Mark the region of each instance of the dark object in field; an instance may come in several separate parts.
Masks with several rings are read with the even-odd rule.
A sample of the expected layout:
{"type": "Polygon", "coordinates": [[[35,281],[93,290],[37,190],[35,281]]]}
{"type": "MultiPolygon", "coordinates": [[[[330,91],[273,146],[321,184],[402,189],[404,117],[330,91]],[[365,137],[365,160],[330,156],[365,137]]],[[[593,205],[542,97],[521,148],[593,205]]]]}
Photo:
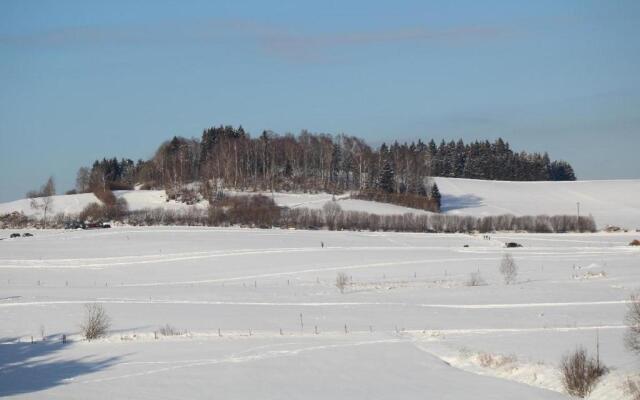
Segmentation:
{"type": "Polygon", "coordinates": [[[505,247],[509,248],[513,248],[522,247],[522,245],[516,242],[507,242],[506,244],[505,242],[505,247]]]}
{"type": "Polygon", "coordinates": [[[468,248],[469,246],[470,245],[467,244],[463,245],[463,247],[468,248]]]}
{"type": "Polygon", "coordinates": [[[22,236],[18,233],[12,233],[10,236],[10,238],[14,238],[22,236]]]}
{"type": "Polygon", "coordinates": [[[21,236],[24,237],[33,237],[33,234],[26,232],[28,233],[25,233],[21,236]]]}
{"type": "Polygon", "coordinates": [[[82,227],[84,228],[82,229],[94,229],[107,228],[111,228],[111,225],[109,224],[104,223],[100,222],[91,222],[93,223],[88,223],[82,227]]]}
{"type": "Polygon", "coordinates": [[[631,246],[640,246],[640,240],[636,239],[633,240],[633,241],[628,244],[631,246]]]}
{"type": "Polygon", "coordinates": [[[64,225],[64,229],[85,229],[86,227],[84,223],[85,222],[75,221],[69,221],[71,222],[66,222],[64,225]]]}

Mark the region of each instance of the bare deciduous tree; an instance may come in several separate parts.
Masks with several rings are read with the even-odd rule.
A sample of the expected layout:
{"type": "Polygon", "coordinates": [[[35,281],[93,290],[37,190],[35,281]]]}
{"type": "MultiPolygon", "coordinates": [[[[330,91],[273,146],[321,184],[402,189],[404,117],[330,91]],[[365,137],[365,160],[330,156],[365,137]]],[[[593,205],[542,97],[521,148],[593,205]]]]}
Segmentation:
{"type": "Polygon", "coordinates": [[[628,349],[635,352],[640,356],[640,295],[636,294],[631,297],[631,301],[628,305],[628,310],[625,319],[626,324],[628,325],[628,329],[625,335],[625,343],[628,349]]]}
{"type": "Polygon", "coordinates": [[[27,197],[30,198],[30,207],[36,210],[43,210],[43,222],[44,228],[46,228],[47,220],[47,213],[51,210],[53,203],[53,197],[56,193],[55,188],[55,183],[53,177],[49,177],[46,183],[41,187],[40,191],[31,191],[27,193],[27,197]]]}
{"type": "Polygon", "coordinates": [[[509,285],[515,282],[517,277],[518,268],[516,263],[512,256],[508,253],[503,256],[500,266],[499,270],[502,275],[504,279],[505,284],[509,285]]]}
{"type": "Polygon", "coordinates": [[[85,305],[85,314],[83,322],[81,324],[81,331],[84,337],[88,340],[92,340],[104,336],[107,332],[111,324],[111,321],[104,308],[101,304],[94,303],[85,305]]]}
{"type": "Polygon", "coordinates": [[[336,280],[336,287],[341,291],[339,292],[344,293],[346,286],[350,284],[350,280],[349,276],[345,273],[340,271],[337,275],[336,280]]]}
{"type": "Polygon", "coordinates": [[[85,193],[90,191],[91,175],[89,168],[85,167],[80,167],[77,173],[76,182],[76,189],[77,193],[85,193]]]}

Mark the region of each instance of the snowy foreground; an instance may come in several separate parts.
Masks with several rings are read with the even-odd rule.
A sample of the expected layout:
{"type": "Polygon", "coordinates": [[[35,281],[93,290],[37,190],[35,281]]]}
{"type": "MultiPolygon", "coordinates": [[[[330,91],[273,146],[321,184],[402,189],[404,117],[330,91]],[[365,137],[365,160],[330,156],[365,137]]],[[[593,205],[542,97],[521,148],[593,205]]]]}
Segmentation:
{"type": "Polygon", "coordinates": [[[495,234],[490,240],[468,235],[191,228],[122,228],[88,231],[33,231],[33,238],[6,239],[10,231],[0,231],[0,295],[0,397],[51,399],[205,399],[214,398],[237,399],[568,399],[562,392],[557,366],[562,354],[581,344],[594,353],[599,334],[601,359],[611,370],[591,395],[591,399],[623,399],[622,384],[626,375],[638,370],[638,362],[623,348],[625,302],[640,285],[640,250],[626,245],[639,234],[495,234]],[[113,322],[108,338],[85,342],[78,335],[84,303],[102,302],[113,322]],[[525,247],[510,250],[520,268],[517,284],[506,286],[497,271],[506,241],[517,241],[525,247]],[[334,285],[338,271],[352,276],[353,282],[342,295],[334,285]],[[488,285],[473,287],[465,286],[470,273],[479,271],[488,285]],[[153,336],[166,323],[183,332],[179,336],[153,336]],[[66,334],[70,342],[62,345],[61,334],[66,334]]]}

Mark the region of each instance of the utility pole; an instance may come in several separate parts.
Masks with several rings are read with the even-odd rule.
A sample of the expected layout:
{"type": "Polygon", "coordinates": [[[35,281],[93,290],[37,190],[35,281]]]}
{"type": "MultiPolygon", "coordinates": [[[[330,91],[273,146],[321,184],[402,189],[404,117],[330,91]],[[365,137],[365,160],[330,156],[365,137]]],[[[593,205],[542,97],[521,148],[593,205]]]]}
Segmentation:
{"type": "Polygon", "coordinates": [[[578,232],[581,232],[580,223],[580,202],[577,202],[577,226],[578,232]]]}

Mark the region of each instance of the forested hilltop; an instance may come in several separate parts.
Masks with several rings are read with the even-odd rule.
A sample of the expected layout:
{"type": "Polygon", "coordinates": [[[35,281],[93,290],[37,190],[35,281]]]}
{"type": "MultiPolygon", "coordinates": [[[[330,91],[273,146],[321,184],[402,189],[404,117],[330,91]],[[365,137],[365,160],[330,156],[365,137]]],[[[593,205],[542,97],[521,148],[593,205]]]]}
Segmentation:
{"type": "Polygon", "coordinates": [[[439,194],[427,178],[434,176],[498,180],[530,181],[537,180],[576,180],[572,167],[566,161],[552,161],[546,153],[514,152],[504,140],[466,142],[460,141],[422,142],[383,144],[378,148],[373,148],[360,138],[344,135],[313,134],[303,130],[299,135],[280,135],[267,130],[254,139],[241,127],[221,126],[204,129],[200,140],[176,137],[160,145],[151,160],[105,159],[95,161],[91,168],[80,168],[76,191],[83,192],[110,189],[126,189],[139,182],[147,188],[163,188],[170,192],[181,190],[185,183],[202,182],[207,195],[223,189],[325,191],[335,193],[348,190],[359,191],[362,196],[400,203],[426,200],[418,208],[438,210],[439,194]]]}

